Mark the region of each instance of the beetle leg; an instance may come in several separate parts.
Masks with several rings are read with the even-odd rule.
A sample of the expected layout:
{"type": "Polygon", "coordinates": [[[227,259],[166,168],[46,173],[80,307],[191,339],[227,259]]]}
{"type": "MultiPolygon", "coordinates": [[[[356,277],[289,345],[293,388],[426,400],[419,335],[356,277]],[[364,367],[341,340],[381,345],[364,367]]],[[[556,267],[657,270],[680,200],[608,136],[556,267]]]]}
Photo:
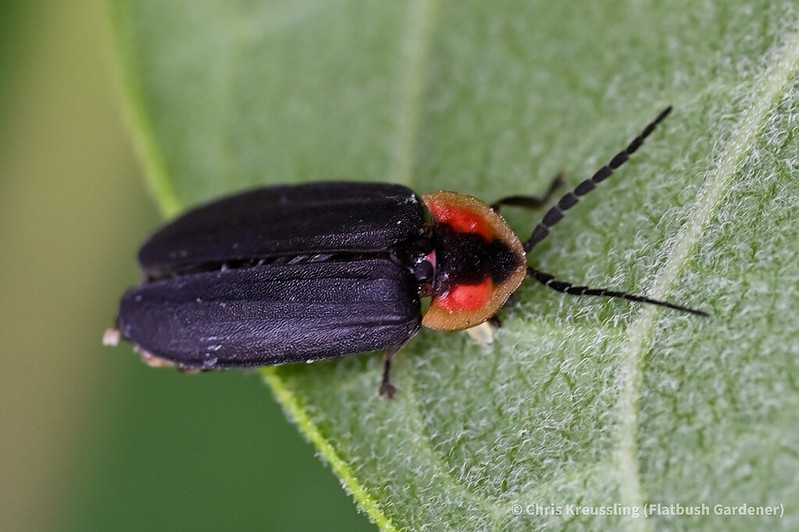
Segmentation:
{"type": "Polygon", "coordinates": [[[528,276],[533,278],[548,287],[565,294],[581,296],[595,296],[624,299],[630,301],[651,304],[701,316],[706,317],[710,316],[707,312],[664,301],[652,299],[644,296],[618,291],[601,288],[592,288],[585,286],[578,286],[568,282],[556,279],[552,274],[540,271],[528,266],[528,276]]]}
{"type": "Polygon", "coordinates": [[[526,209],[535,209],[544,206],[552,197],[558,188],[564,184],[563,173],[559,172],[552,180],[544,196],[543,197],[518,195],[503,197],[490,205],[493,210],[498,212],[501,206],[505,205],[518,207],[526,209]]]}
{"type": "Polygon", "coordinates": [[[379,396],[384,396],[392,400],[396,392],[396,388],[390,381],[390,375],[389,377],[391,361],[394,356],[402,347],[402,345],[398,345],[396,346],[392,346],[386,349],[384,353],[383,360],[382,380],[379,389],[379,396]]]}

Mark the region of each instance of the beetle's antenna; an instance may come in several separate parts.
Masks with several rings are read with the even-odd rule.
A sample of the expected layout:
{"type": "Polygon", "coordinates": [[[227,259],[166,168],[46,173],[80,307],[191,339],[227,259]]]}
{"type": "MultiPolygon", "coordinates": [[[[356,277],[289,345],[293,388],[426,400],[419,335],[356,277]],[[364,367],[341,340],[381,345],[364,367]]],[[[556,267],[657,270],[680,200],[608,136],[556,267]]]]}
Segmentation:
{"type": "Polygon", "coordinates": [[[562,219],[565,212],[578,203],[578,199],[593,190],[597,184],[611,176],[613,172],[625,163],[633,153],[637,151],[644,141],[654,130],[661,121],[665,119],[673,108],[670,106],[665,109],[651,122],[647,125],[641,133],[630,142],[626,148],[615,155],[608,164],[596,171],[592,177],[583,181],[571,191],[560,198],[556,205],[550,208],[534,229],[529,239],[523,243],[524,251],[528,252],[549,234],[549,229],[562,219]]]}
{"type": "Polygon", "coordinates": [[[623,299],[636,302],[651,304],[705,317],[711,316],[706,312],[667,302],[653,299],[644,296],[613,290],[592,288],[585,286],[577,286],[569,282],[558,280],[551,274],[537,270],[528,266],[527,271],[527,275],[548,287],[565,294],[580,296],[596,296],[623,299]]]}

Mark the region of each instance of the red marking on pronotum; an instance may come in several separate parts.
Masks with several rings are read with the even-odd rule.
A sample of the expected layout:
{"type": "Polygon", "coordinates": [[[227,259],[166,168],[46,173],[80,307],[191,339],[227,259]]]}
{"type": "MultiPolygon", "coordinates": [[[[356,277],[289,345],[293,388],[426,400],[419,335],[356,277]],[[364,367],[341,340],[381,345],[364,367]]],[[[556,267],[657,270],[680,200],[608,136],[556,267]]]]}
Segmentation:
{"type": "Polygon", "coordinates": [[[442,201],[434,201],[425,203],[436,223],[448,225],[457,232],[462,233],[475,233],[487,240],[493,238],[493,232],[489,230],[485,216],[481,213],[468,208],[463,207],[442,201]]]}
{"type": "Polygon", "coordinates": [[[437,298],[437,302],[441,307],[450,312],[469,311],[474,311],[484,306],[490,299],[493,289],[493,283],[490,278],[486,278],[481,282],[477,284],[460,284],[451,289],[448,293],[437,298]]]}

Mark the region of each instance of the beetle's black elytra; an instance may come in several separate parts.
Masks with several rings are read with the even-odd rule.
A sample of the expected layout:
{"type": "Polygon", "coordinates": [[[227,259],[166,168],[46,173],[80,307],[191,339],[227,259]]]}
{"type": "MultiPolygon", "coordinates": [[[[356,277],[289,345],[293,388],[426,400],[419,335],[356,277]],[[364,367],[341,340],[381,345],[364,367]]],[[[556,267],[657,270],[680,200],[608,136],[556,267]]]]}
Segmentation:
{"type": "Polygon", "coordinates": [[[117,330],[107,332],[103,341],[114,345],[120,336],[133,343],[151,365],[171,364],[183,369],[216,369],[307,362],[384,349],[384,365],[379,394],[392,397],[396,391],[388,376],[392,357],[423,326],[438,330],[461,330],[489,320],[498,323],[496,313],[527,276],[565,294],[620,298],[707,316],[703,311],[620,291],[576,286],[528,265],[526,254],[546,237],[553,226],[589,192],[626,162],[672,109],[668,107],[606,165],[561,198],[545,214],[526,241],[521,242],[497,212],[503,205],[534,209],[543,206],[563,182],[558,174],[543,197],[507,196],[490,205],[470,196],[442,190],[420,197],[406,187],[392,184],[332,182],[264,187],[227,197],[191,210],[154,233],[139,251],[139,263],[146,281],[124,293],[117,318],[117,330]],[[430,308],[421,316],[421,298],[431,296],[430,308]]]}

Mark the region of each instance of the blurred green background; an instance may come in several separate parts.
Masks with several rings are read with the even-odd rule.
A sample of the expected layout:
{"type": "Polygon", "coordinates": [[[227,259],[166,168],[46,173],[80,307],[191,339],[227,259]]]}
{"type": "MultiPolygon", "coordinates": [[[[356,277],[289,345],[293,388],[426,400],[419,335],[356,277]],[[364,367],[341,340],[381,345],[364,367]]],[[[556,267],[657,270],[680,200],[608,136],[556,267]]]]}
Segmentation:
{"type": "Polygon", "coordinates": [[[367,518],[359,513],[334,476],[288,421],[257,375],[238,372],[189,376],[146,368],[127,346],[113,349],[100,346],[103,329],[111,325],[121,291],[138,281],[134,258],[139,242],[161,219],[148,195],[120,116],[106,10],[102,2],[4,3],[0,9],[0,225],[0,271],[2,359],[0,414],[0,530],[166,530],[171,529],[374,530],[367,518]]]}

